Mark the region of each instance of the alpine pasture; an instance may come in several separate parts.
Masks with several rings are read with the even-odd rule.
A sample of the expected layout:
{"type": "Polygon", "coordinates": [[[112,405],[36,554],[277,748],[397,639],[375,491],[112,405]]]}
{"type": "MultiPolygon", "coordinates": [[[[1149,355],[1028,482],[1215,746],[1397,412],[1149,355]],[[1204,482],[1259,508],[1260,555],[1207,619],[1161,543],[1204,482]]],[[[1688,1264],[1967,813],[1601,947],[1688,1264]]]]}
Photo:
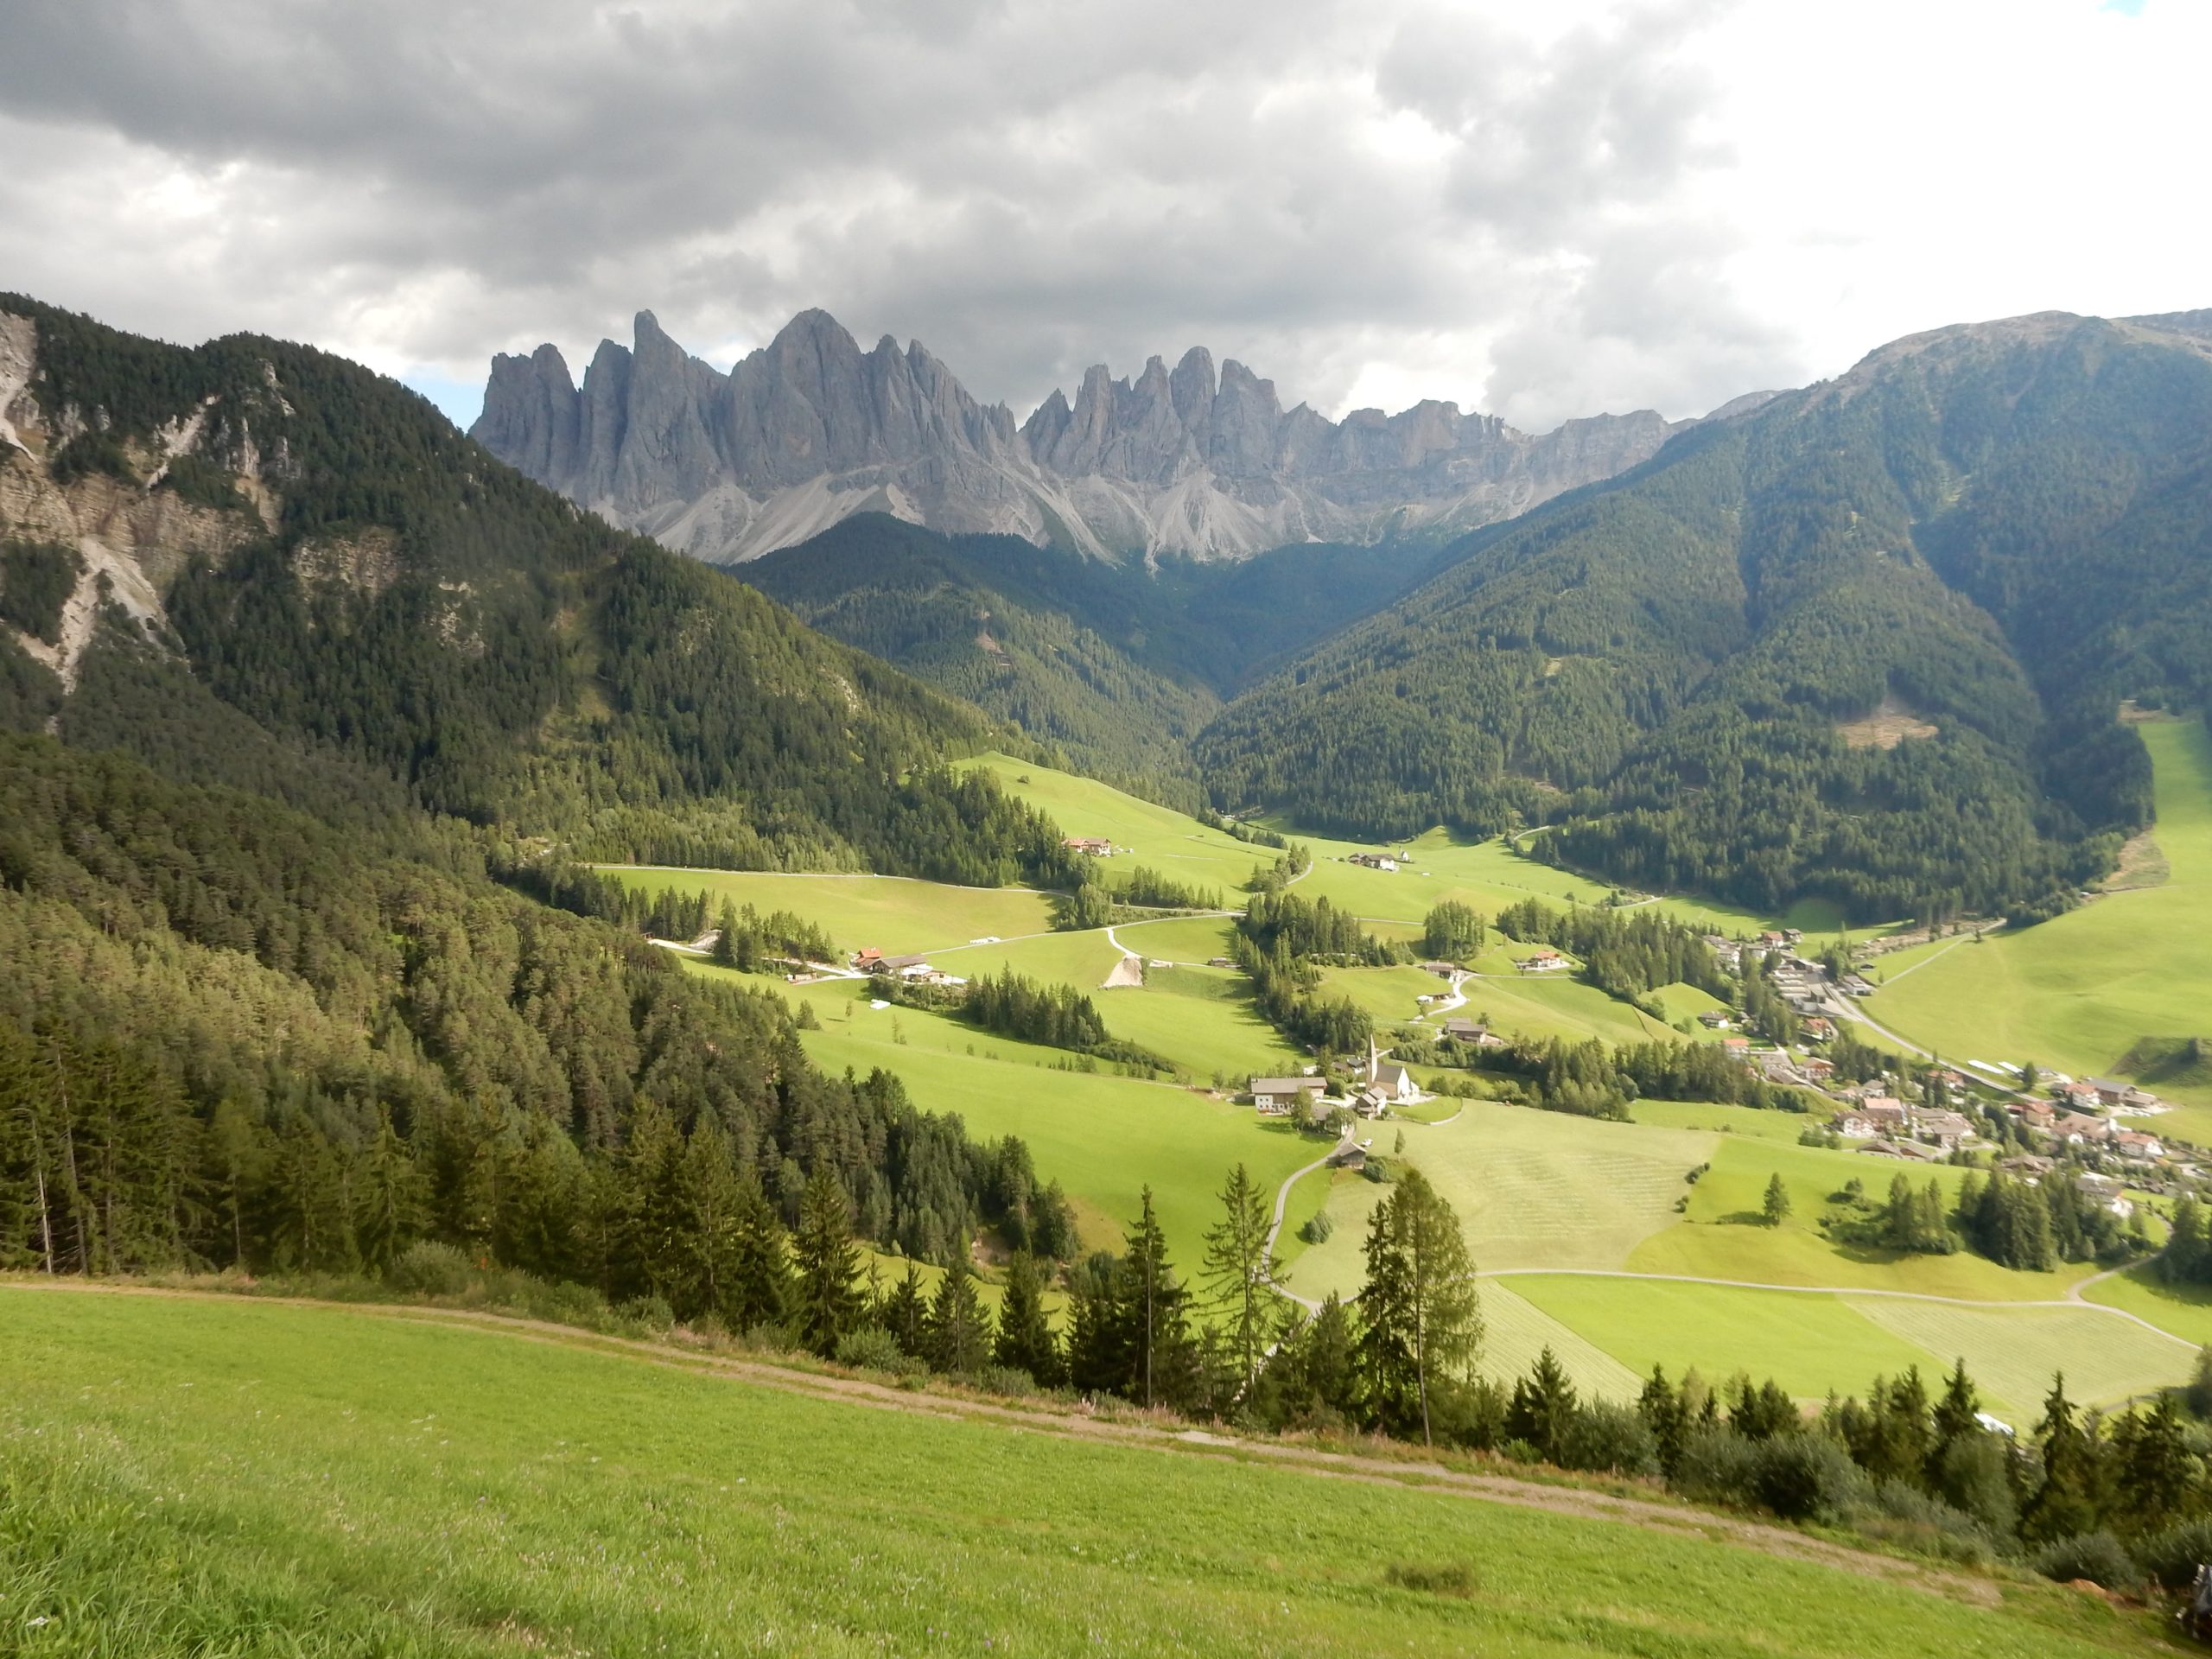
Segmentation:
{"type": "Polygon", "coordinates": [[[328,1307],[0,1287],[9,1338],[0,1358],[0,1612],[10,1651],[24,1655],[469,1656],[534,1650],[593,1655],[1164,1654],[1766,1653],[1882,1659],[1947,1650],[2037,1659],[2148,1650],[2153,1623],[2045,1583],[1974,1581],[1768,1531],[1550,1487],[1440,1488],[1379,1465],[1370,1479],[1170,1438],[859,1389],[841,1398],[795,1372],[766,1387],[673,1354],[546,1333],[328,1307]]]}

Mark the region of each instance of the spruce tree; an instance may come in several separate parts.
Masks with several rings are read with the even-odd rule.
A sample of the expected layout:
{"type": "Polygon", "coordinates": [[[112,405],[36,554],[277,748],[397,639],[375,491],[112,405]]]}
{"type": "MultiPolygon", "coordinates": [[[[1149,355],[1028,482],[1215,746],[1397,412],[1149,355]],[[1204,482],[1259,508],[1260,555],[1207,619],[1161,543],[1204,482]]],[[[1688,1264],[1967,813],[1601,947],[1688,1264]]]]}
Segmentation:
{"type": "Polygon", "coordinates": [[[1187,1296],[1167,1259],[1165,1236],[1157,1217],[1151,1188],[1148,1184],[1141,1190],[1141,1215],[1132,1228],[1118,1274],[1112,1303],[1115,1323],[1120,1332],[1123,1393],[1146,1406],[1185,1404],[1193,1392],[1195,1357],[1187,1326],[1187,1296]]]}
{"type": "Polygon", "coordinates": [[[1770,1227],[1778,1227],[1790,1212],[1791,1201],[1780,1173],[1777,1172],[1771,1175],[1764,1192],[1762,1207],[1762,1214],[1764,1224],[1770,1227]]]}
{"type": "Polygon", "coordinates": [[[2024,1507],[2020,1524],[2022,1535],[2032,1542],[2046,1542],[2094,1531],[2101,1521],[2100,1448],[2077,1419],[2075,1407],[2065,1396],[2063,1373],[2056,1374],[2035,1436],[2042,1455],[2043,1478],[2040,1485],[2024,1507]]]}
{"type": "Polygon", "coordinates": [[[1047,1319],[1043,1300],[1044,1282],[1034,1257],[1025,1250],[1014,1254],[1009,1266],[999,1315],[999,1326],[992,1357],[997,1365],[1025,1372],[1042,1387],[1055,1387],[1061,1379],[1063,1366],[1058,1347],[1047,1319]]]}
{"type": "Polygon", "coordinates": [[[1671,1476],[1678,1465],[1690,1425],[1690,1412],[1683,1395],[1669,1382],[1662,1367],[1655,1364],[1651,1376],[1644,1384],[1638,1400],[1638,1412],[1651,1432],[1662,1472],[1671,1476]]]}
{"type": "Polygon", "coordinates": [[[860,1285],[860,1253],[852,1238],[850,1208],[843,1186],[827,1162],[819,1163],[804,1189],[798,1227],[792,1239],[797,1279],[792,1319],[795,1336],[804,1346],[825,1358],[834,1354],[839,1341],[859,1324],[865,1307],[860,1285]]]}
{"type": "Polygon", "coordinates": [[[1577,1392],[1549,1345],[1544,1347],[1529,1375],[1516,1382],[1503,1421],[1507,1435],[1530,1444],[1547,1461],[1559,1462],[1566,1434],[1573,1424],[1579,1405],[1577,1392]]]}
{"type": "Polygon", "coordinates": [[[425,1185],[409,1147],[395,1131],[388,1108],[379,1108],[378,1131],[362,1166],[356,1230],[364,1267],[378,1274],[388,1269],[408,1243],[420,1233],[426,1217],[425,1185]]]}
{"type": "Polygon", "coordinates": [[[918,1263],[909,1258],[904,1276],[890,1290],[879,1311],[879,1320],[904,1353],[919,1358],[925,1355],[929,1302],[922,1286],[918,1263]]]}
{"type": "Polygon", "coordinates": [[[1236,1393],[1248,1394],[1259,1375],[1272,1328],[1273,1278],[1278,1264],[1269,1248],[1270,1211],[1261,1190],[1242,1162],[1233,1167],[1219,1196],[1224,1216],[1205,1236],[1204,1276],[1211,1303],[1222,1319],[1224,1333],[1237,1376],[1236,1393]]]}
{"type": "Polygon", "coordinates": [[[957,1376],[971,1376],[980,1371],[990,1357],[992,1336],[990,1319],[977,1294],[973,1271],[964,1261],[956,1261],[946,1271],[931,1306],[925,1330],[925,1357],[934,1370],[957,1376]]]}

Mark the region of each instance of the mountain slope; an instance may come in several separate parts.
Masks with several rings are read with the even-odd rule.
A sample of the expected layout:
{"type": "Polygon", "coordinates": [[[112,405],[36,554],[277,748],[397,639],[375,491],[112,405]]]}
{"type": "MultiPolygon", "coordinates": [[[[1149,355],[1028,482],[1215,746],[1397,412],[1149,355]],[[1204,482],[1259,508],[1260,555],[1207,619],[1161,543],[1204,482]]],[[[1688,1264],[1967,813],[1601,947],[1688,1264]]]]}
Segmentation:
{"type": "Polygon", "coordinates": [[[725,376],[681,350],[647,311],[637,315],[633,349],[602,340],[579,387],[556,347],[494,359],[474,437],[521,470],[615,522],[713,562],[739,561],[803,541],[855,512],[881,512],[952,533],[1001,533],[1088,554],[1235,557],[1306,541],[1369,543],[1411,535],[1436,539],[1510,515],[1649,456],[1671,429],[1651,411],[1578,421],[1538,437],[1433,401],[1390,416],[1367,409],[1333,423],[1303,404],[1284,411],[1272,383],[1195,347],[1171,371],[1156,357],[1133,382],[1090,368],[1072,402],[1058,391],[1018,426],[1005,405],[981,405],[925,346],[884,339],[868,353],[825,312],[805,311],[725,376]]]}
{"type": "Polygon", "coordinates": [[[1436,549],[1403,541],[1366,549],[1313,544],[1281,550],[1262,560],[1113,564],[997,535],[946,537],[875,513],[857,515],[804,543],[744,563],[740,573],[813,626],[1010,721],[1082,769],[1139,794],[1189,807],[1200,800],[1188,742],[1260,665],[1338,629],[1409,586],[1436,563],[1436,549]]]}
{"type": "Polygon", "coordinates": [[[1319,827],[1399,834],[1438,820],[1473,830],[1560,820],[1559,853],[1632,885],[1705,889],[1768,908],[1810,893],[1836,899],[1859,918],[2045,902],[2089,875],[2148,811],[2147,764],[2113,715],[2121,696],[2201,700],[2212,687],[2203,643],[2212,615],[2212,360],[2201,337],[2152,325],[2046,315],[1919,335],[1878,351],[1847,375],[1681,435],[1643,467],[1466,540],[1444,574],[1233,702],[1198,741],[1199,762],[1224,802],[1282,808],[1319,827]]]}
{"type": "Polygon", "coordinates": [[[8,442],[0,445],[0,578],[74,561],[53,644],[15,621],[0,623],[0,704],[18,726],[49,721],[67,738],[98,728],[162,767],[198,754],[194,781],[233,782],[219,763],[276,746],[390,781],[421,806],[558,840],[580,856],[745,865],[870,866],[993,882],[1051,863],[1045,826],[929,771],[931,762],[1003,738],[994,723],[856,652],[819,637],[753,590],[594,519],[487,456],[414,395],[340,359],[245,335],[187,350],[131,338],[26,300],[0,297],[8,442]],[[137,697],[149,723],[115,715],[111,694],[151,682],[168,688],[137,697]],[[258,742],[181,741],[180,722],[205,734],[246,721],[258,742]]]}

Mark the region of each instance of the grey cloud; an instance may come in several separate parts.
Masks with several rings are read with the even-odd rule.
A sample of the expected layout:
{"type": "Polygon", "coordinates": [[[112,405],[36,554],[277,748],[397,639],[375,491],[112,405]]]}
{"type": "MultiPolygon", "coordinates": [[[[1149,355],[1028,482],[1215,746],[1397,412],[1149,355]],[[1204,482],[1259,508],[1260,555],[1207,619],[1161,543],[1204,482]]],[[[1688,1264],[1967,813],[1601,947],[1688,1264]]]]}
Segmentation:
{"type": "Polygon", "coordinates": [[[969,0],[796,0],[614,8],[572,0],[385,0],[375,6],[280,0],[34,0],[14,10],[0,70],[0,118],[18,162],[0,181],[8,283],[174,335],[256,327],[463,373],[493,353],[553,338],[576,362],[645,306],[686,342],[759,343],[796,309],[823,305],[861,334],[920,337],[980,394],[1026,406],[1103,358],[1123,372],[1199,341],[1275,377],[1287,400],[1333,406],[1370,361],[1418,369],[1438,339],[1479,342],[1497,371],[1488,397],[1527,423],[1648,401],[1678,414],[1789,369],[1786,345],[1739,314],[1719,280],[1729,235],[1706,225],[1654,266],[1648,239],[1686,184],[1721,160],[1701,128],[1710,89],[1675,59],[1713,9],[1680,2],[1629,10],[1535,48],[1500,22],[1509,9],[1319,0],[1074,0],[1052,6],[969,0]],[[1379,149],[1376,124],[1395,115],[1425,124],[1429,154],[1379,149]],[[143,193],[162,178],[172,203],[149,213],[143,193]]]}

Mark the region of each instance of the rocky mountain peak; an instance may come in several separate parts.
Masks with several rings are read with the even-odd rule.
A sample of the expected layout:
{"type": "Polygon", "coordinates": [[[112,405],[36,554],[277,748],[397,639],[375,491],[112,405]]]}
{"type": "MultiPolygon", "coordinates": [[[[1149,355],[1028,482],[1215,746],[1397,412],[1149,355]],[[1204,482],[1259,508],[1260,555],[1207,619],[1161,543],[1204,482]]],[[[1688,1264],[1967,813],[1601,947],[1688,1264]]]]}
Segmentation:
{"type": "Polygon", "coordinates": [[[1272,381],[1194,345],[1171,368],[1156,354],[1130,379],[1098,363],[1085,370],[1071,397],[1056,388],[1020,423],[1004,405],[982,405],[923,344],[884,335],[868,351],[830,314],[805,309],[724,373],[683,351],[647,309],[636,314],[632,346],[601,341],[579,386],[556,348],[494,359],[475,437],[520,469],[618,522],[710,559],[739,560],[804,539],[856,511],[883,511],[945,531],[985,530],[1069,543],[1092,555],[1240,556],[1290,542],[1455,533],[1640,462],[1670,430],[1656,415],[1602,417],[1536,438],[1448,403],[1425,402],[1395,416],[1363,410],[1334,423],[1302,404],[1286,412],[1272,381]]]}

